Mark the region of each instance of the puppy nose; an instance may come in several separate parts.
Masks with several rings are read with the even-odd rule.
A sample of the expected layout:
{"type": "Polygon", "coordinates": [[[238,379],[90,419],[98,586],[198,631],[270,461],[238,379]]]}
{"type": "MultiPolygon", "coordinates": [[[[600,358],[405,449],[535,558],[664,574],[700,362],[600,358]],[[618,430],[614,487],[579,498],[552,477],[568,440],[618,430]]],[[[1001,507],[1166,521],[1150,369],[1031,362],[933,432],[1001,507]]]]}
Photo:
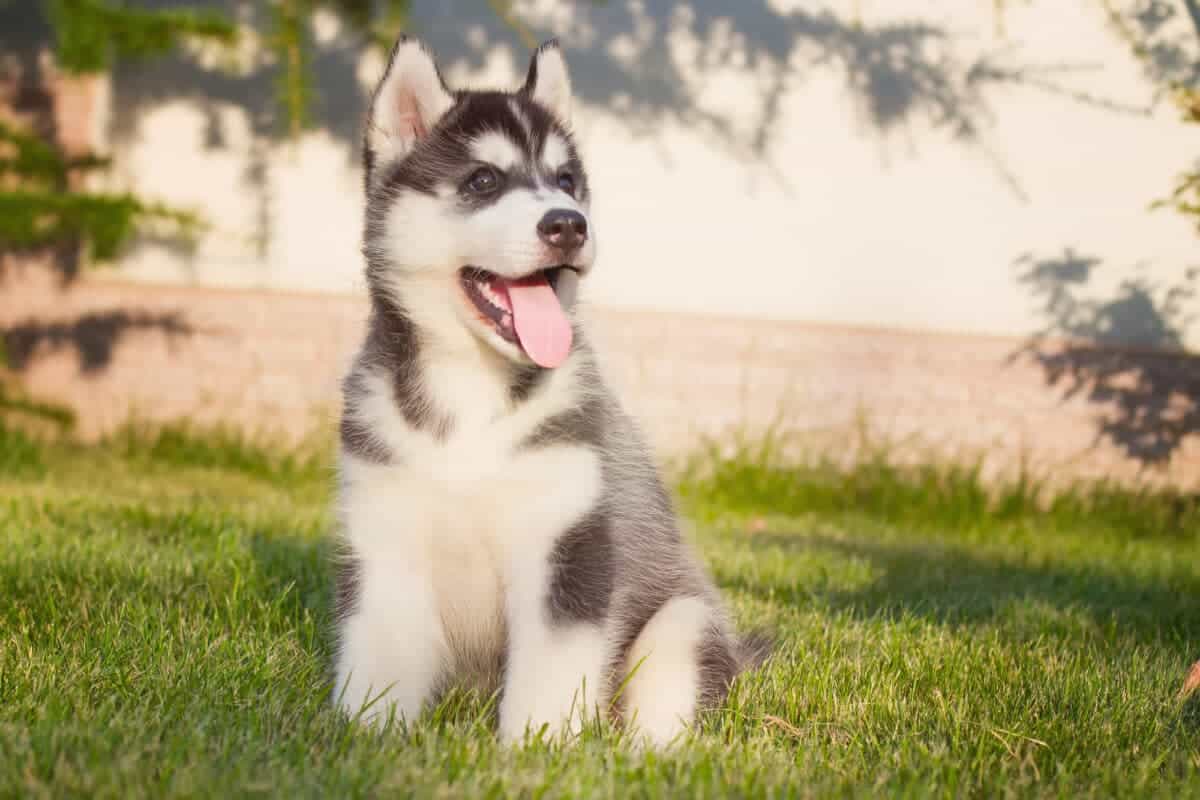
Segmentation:
{"type": "Polygon", "coordinates": [[[587,238],[587,220],[580,212],[566,209],[555,209],[546,213],[537,225],[539,237],[550,246],[565,252],[576,250],[583,245],[587,238]]]}

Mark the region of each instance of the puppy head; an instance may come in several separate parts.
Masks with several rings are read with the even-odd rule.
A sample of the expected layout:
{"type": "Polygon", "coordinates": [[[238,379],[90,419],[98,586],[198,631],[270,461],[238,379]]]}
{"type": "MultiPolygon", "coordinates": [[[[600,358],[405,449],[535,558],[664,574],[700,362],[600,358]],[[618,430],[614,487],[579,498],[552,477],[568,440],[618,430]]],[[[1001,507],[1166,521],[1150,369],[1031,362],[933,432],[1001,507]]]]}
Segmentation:
{"type": "Polygon", "coordinates": [[[556,43],[547,42],[534,53],[524,85],[514,91],[453,91],[446,86],[430,53],[416,39],[400,38],[372,100],[364,148],[367,203],[366,248],[370,289],[427,321],[460,324],[510,360],[555,368],[569,356],[572,335],[571,318],[577,281],[590,270],[595,257],[595,230],[589,213],[589,184],[568,126],[572,93],[565,61],[556,43]]]}

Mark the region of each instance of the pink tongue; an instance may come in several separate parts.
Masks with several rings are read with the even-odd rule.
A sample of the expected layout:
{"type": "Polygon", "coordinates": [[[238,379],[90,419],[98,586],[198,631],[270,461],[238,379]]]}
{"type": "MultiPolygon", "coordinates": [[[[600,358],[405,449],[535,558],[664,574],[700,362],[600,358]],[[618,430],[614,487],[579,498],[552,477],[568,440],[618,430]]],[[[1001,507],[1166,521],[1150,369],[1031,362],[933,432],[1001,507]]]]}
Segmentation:
{"type": "Polygon", "coordinates": [[[532,360],[542,367],[555,368],[562,364],[568,356],[572,341],[573,331],[555,293],[543,275],[537,275],[506,283],[506,287],[510,300],[515,332],[522,347],[532,360]]]}

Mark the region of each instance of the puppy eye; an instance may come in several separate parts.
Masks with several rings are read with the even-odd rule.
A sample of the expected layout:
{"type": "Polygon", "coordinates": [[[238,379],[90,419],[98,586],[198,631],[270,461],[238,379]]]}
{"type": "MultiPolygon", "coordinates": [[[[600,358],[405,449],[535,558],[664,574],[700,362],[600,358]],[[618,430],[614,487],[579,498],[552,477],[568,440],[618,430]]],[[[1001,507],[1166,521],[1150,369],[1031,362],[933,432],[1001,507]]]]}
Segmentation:
{"type": "Polygon", "coordinates": [[[495,170],[489,167],[481,167],[473,172],[467,180],[465,184],[465,188],[472,193],[481,195],[490,193],[494,191],[499,187],[500,181],[499,176],[495,170]]]}
{"type": "Polygon", "coordinates": [[[576,188],[575,178],[570,172],[564,171],[559,174],[557,178],[557,184],[559,188],[568,194],[574,196],[576,188]]]}

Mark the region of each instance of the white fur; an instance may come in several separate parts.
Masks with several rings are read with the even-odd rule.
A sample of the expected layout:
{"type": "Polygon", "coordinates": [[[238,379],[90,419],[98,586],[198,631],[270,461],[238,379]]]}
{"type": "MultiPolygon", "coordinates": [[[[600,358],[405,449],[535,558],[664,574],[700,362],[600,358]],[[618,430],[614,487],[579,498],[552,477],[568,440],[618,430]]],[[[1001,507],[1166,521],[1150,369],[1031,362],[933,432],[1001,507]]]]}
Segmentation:
{"type": "MultiPolygon", "coordinates": [[[[561,255],[537,238],[536,225],[549,209],[572,209],[588,216],[588,208],[561,190],[545,188],[538,191],[519,189],[508,192],[499,201],[478,212],[464,215],[448,210],[448,199],[410,191],[400,195],[389,205],[384,238],[374,246],[384,250],[392,270],[384,278],[420,328],[430,327],[439,333],[433,347],[451,347],[455,353],[468,352],[479,339],[486,341],[503,356],[520,361],[528,358],[511,343],[501,338],[490,325],[481,322],[461,293],[455,275],[463,266],[476,266],[513,279],[560,263],[561,255]],[[456,318],[458,326],[449,325],[456,318]]],[[[595,261],[597,245],[595,231],[590,219],[588,239],[571,262],[585,274],[595,261]]]]}
{"type": "Polygon", "coordinates": [[[548,171],[555,172],[564,166],[569,161],[569,151],[566,143],[561,136],[552,133],[547,137],[543,147],[542,160],[544,168],[548,171]]]}
{"type": "Polygon", "coordinates": [[[371,506],[351,502],[343,505],[347,530],[353,530],[352,542],[371,542],[370,556],[364,561],[358,610],[343,623],[335,691],[339,704],[351,714],[361,714],[368,721],[384,720],[393,711],[398,718],[413,721],[435,685],[447,656],[446,638],[441,624],[430,560],[419,548],[405,548],[399,543],[389,547],[388,534],[405,521],[392,518],[387,507],[368,491],[358,496],[377,501],[371,506]]]}
{"type": "MultiPolygon", "coordinates": [[[[522,189],[509,191],[497,202],[463,220],[465,263],[479,265],[493,272],[510,277],[517,277],[530,273],[532,263],[537,269],[552,266],[561,260],[561,254],[544,244],[537,235],[537,224],[547,212],[556,209],[575,210],[587,216],[587,210],[562,190],[543,188],[536,191],[522,189]]],[[[583,269],[590,267],[595,257],[596,244],[589,220],[588,238],[573,261],[583,269]]]]}
{"type": "Polygon", "coordinates": [[[524,155],[512,140],[498,131],[490,131],[474,139],[471,143],[472,154],[476,160],[490,164],[504,171],[508,171],[523,161],[524,155]]]}
{"type": "Polygon", "coordinates": [[[586,206],[561,190],[544,187],[538,190],[518,189],[507,192],[498,202],[470,215],[451,213],[445,198],[412,192],[402,194],[389,206],[383,243],[398,272],[437,271],[443,274],[452,273],[465,266],[477,266],[508,277],[518,277],[558,264],[562,256],[539,239],[536,225],[547,212],[554,209],[576,210],[588,218],[588,239],[573,259],[573,264],[584,272],[590,268],[596,257],[596,234],[586,206]]]}
{"type": "Polygon", "coordinates": [[[713,618],[713,611],[699,597],[678,597],[669,601],[652,617],[631,647],[627,667],[633,671],[621,697],[628,709],[627,719],[655,745],[667,744],[682,732],[695,713],[699,690],[696,656],[702,633],[713,618]]]}
{"type": "Polygon", "coordinates": [[[549,627],[545,609],[545,594],[550,578],[546,557],[549,551],[538,548],[533,553],[516,553],[512,567],[513,581],[509,588],[509,646],[505,685],[499,724],[501,737],[509,741],[518,740],[528,731],[536,734],[544,726],[552,736],[564,732],[576,733],[586,720],[592,718],[604,703],[604,672],[612,647],[600,626],[578,624],[566,629],[549,627]]]}
{"type": "Polygon", "coordinates": [[[410,151],[418,138],[425,135],[453,105],[453,98],[442,83],[433,60],[427,51],[416,41],[408,40],[398,44],[389,64],[387,72],[378,89],[372,106],[368,128],[368,145],[380,159],[401,157],[410,151]]]}
{"type": "Polygon", "coordinates": [[[505,623],[512,634],[514,662],[530,666],[511,670],[502,715],[506,732],[518,736],[528,722],[550,724],[555,732],[568,724],[573,695],[566,683],[599,687],[606,645],[602,637],[583,630],[552,633],[539,603],[544,602],[547,559],[557,537],[594,505],[600,489],[599,464],[591,449],[563,446],[518,452],[517,446],[545,416],[565,409],[575,366],[571,360],[554,372],[539,395],[497,419],[504,394],[502,375],[481,357],[459,367],[450,360],[427,363],[431,395],[456,418],[453,432],[445,442],[408,426],[395,407],[387,382],[378,376],[368,379],[358,414],[393,451],[395,464],[379,465],[343,453],[341,513],[346,538],[363,567],[360,603],[345,623],[337,667],[337,688],[343,708],[357,714],[367,698],[384,697],[365,713],[376,720],[390,708],[401,718],[413,720],[445,674],[481,653],[500,649],[505,623]],[[554,663],[556,680],[549,699],[530,682],[531,673],[554,663]]]}

